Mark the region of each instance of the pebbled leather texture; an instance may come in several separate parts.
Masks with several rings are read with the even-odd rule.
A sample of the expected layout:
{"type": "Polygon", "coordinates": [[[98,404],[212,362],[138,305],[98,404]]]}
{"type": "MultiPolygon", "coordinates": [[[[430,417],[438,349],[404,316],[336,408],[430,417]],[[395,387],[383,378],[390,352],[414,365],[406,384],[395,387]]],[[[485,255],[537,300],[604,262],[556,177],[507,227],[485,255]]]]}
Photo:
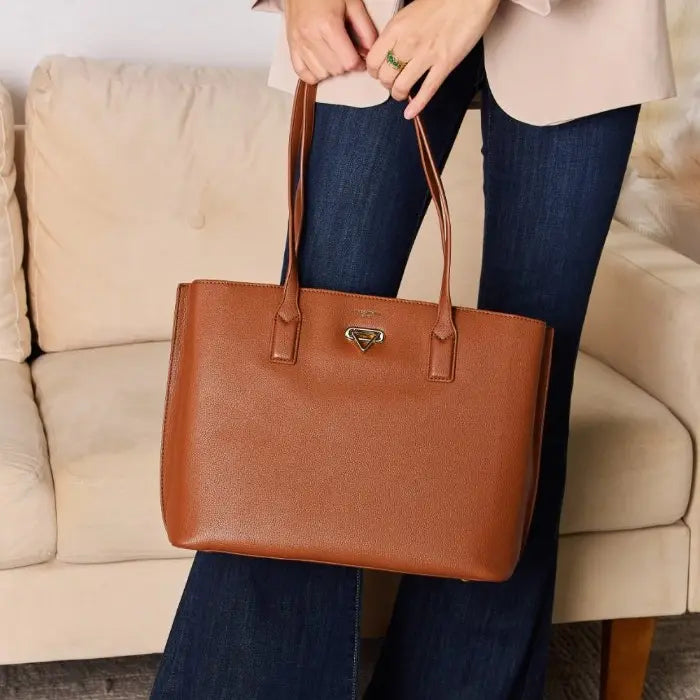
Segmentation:
{"type": "Polygon", "coordinates": [[[162,446],[161,481],[162,513],[170,541],[181,548],[310,561],[471,580],[500,581],[511,576],[527,536],[536,489],[553,332],[543,322],[518,316],[451,306],[449,291],[451,232],[444,190],[420,121],[415,124],[422,159],[441,223],[445,264],[439,304],[299,287],[296,254],[301,233],[304,170],[313,128],[314,89],[300,84],[295,101],[290,138],[290,172],[300,165],[300,188],[290,194],[289,265],[285,286],[200,279],[178,287],[162,446]],[[345,336],[347,329],[369,327],[384,332],[384,339],[363,352],[345,336]]]}

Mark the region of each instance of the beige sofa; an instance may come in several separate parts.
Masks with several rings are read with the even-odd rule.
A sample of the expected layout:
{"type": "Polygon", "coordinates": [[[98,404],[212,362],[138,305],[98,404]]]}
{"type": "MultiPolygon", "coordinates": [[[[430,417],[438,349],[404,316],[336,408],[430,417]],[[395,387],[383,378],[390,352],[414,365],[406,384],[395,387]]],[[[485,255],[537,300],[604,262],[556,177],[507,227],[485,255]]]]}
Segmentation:
{"type": "MultiPolygon", "coordinates": [[[[34,73],[28,95],[26,132],[18,128],[19,199],[26,202],[28,243],[24,260],[35,341],[34,359],[27,365],[30,331],[25,315],[20,222],[14,194],[13,127],[7,94],[1,98],[0,288],[0,664],[160,652],[191,561],[189,553],[171,548],[161,525],[158,494],[159,443],[175,284],[198,277],[278,281],[285,228],[284,182],[288,97],[266,89],[259,73],[229,70],[144,67],[57,57],[44,60],[34,73]]],[[[700,265],[615,224],[598,275],[577,370],[573,410],[569,476],[563,520],[555,621],[607,620],[606,698],[639,698],[651,618],[700,609],[700,495],[692,490],[700,423],[700,265]]],[[[456,230],[454,298],[458,304],[473,304],[478,276],[482,215],[478,117],[469,113],[445,174],[456,230]]],[[[435,300],[441,247],[432,213],[420,234],[405,277],[401,296],[435,300]]],[[[365,610],[365,633],[379,634],[386,622],[396,577],[369,574],[365,610]]]]}

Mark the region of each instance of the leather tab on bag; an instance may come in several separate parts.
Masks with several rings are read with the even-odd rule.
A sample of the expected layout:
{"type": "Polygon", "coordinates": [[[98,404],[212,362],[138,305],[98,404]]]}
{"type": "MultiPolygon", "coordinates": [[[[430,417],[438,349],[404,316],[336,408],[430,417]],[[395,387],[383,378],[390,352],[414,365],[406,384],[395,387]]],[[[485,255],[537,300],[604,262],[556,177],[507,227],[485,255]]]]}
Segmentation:
{"type": "Polygon", "coordinates": [[[429,381],[450,382],[454,380],[457,337],[456,332],[446,337],[441,338],[435,331],[431,334],[429,368],[429,381]]]}
{"type": "Polygon", "coordinates": [[[290,318],[285,318],[280,310],[275,316],[271,346],[271,355],[270,359],[274,362],[289,364],[295,364],[297,357],[298,338],[301,325],[301,315],[290,318]]]}

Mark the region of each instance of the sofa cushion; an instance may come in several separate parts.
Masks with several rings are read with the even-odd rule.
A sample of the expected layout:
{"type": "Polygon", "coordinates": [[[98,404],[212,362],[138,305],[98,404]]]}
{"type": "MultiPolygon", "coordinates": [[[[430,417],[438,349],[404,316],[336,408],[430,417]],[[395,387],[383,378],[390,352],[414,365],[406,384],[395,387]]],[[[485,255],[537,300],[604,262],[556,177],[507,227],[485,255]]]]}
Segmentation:
{"type": "Polygon", "coordinates": [[[644,391],[601,362],[581,352],[578,357],[573,395],[566,494],[561,524],[562,533],[619,530],[670,524],[682,518],[688,506],[693,472],[693,446],[689,432],[667,408],[644,391]]]}
{"type": "Polygon", "coordinates": [[[279,281],[285,232],[285,160],[289,96],[266,88],[263,72],[208,68],[150,67],[112,62],[57,57],[44,60],[35,70],[28,92],[26,155],[29,232],[29,277],[32,310],[41,348],[50,351],[169,338],[176,287],[178,282],[204,277],[271,282],[279,281]]]}
{"type": "Polygon", "coordinates": [[[0,359],[0,569],[14,568],[48,561],[55,553],[56,537],[55,504],[44,433],[34,398],[29,368],[26,364],[0,359]]]}
{"type": "Polygon", "coordinates": [[[187,554],[170,547],[162,524],[159,505],[159,453],[169,348],[169,343],[160,342],[128,345],[44,355],[33,363],[32,370],[40,410],[47,434],[56,493],[58,537],[57,556],[60,561],[80,563],[183,556],[187,554]]]}
{"type": "MultiPolygon", "coordinates": [[[[138,558],[188,556],[187,552],[175,550],[168,544],[161,521],[159,502],[159,448],[169,344],[161,342],[64,352],[42,356],[34,363],[33,373],[51,452],[58,511],[58,558],[68,562],[99,562],[138,558]]],[[[675,522],[683,515],[689,494],[690,445],[686,430],[663,406],[635,386],[591,357],[580,355],[573,406],[570,476],[562,529],[565,533],[615,529],[631,529],[675,522]]]]}
{"type": "Polygon", "coordinates": [[[23,234],[19,207],[15,192],[16,172],[14,157],[15,136],[11,97],[0,84],[0,359],[22,361],[28,356],[30,347],[30,333],[26,310],[26,295],[24,275],[22,267],[23,249],[23,234]]]}

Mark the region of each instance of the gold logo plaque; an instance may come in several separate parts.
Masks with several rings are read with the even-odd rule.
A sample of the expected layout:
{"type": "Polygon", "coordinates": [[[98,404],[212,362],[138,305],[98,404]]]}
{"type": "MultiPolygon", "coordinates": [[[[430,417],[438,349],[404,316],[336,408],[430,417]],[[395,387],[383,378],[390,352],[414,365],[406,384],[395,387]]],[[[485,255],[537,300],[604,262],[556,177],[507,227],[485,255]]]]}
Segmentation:
{"type": "Polygon", "coordinates": [[[363,353],[367,351],[376,344],[384,343],[385,333],[381,330],[377,329],[354,327],[348,327],[345,333],[345,338],[354,343],[363,353]]]}

